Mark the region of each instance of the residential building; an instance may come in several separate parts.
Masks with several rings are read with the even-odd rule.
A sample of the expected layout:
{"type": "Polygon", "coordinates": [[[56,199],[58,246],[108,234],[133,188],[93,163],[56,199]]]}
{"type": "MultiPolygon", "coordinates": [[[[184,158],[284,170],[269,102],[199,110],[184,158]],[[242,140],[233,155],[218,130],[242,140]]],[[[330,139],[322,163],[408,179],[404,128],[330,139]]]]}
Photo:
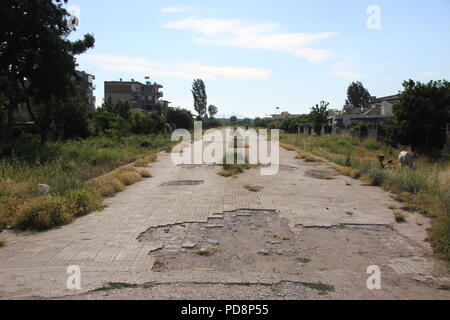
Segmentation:
{"type": "Polygon", "coordinates": [[[351,128],[356,125],[362,123],[368,124],[361,130],[364,132],[359,132],[361,137],[367,137],[375,139],[380,139],[383,134],[382,130],[379,130],[380,126],[388,119],[394,116],[393,107],[395,103],[399,99],[399,95],[393,95],[379,98],[375,97],[372,97],[372,103],[370,107],[366,108],[357,108],[350,104],[346,104],[341,111],[331,110],[328,117],[329,122],[326,126],[332,129],[324,131],[334,134],[345,133],[351,133],[351,128]]]}
{"type": "Polygon", "coordinates": [[[95,76],[94,76],[83,71],[76,71],[76,72],[81,79],[80,88],[80,92],[81,94],[86,100],[89,105],[89,107],[93,110],[95,109],[96,99],[94,95],[95,86],[93,82],[95,80],[95,76]]]}
{"type": "Polygon", "coordinates": [[[122,100],[129,101],[132,105],[133,108],[143,112],[154,111],[164,113],[167,109],[170,102],[162,100],[163,92],[159,91],[163,86],[156,83],[146,82],[146,85],[132,79],[129,81],[109,81],[105,82],[105,99],[109,97],[115,102],[122,100]]]}
{"type": "Polygon", "coordinates": [[[337,129],[348,129],[357,123],[364,122],[368,124],[370,128],[375,128],[385,120],[393,116],[393,105],[399,99],[399,95],[394,95],[390,96],[377,98],[375,96],[372,100],[372,105],[368,108],[357,108],[350,104],[345,104],[342,112],[336,111],[329,114],[329,123],[333,128],[333,133],[337,129]]]}

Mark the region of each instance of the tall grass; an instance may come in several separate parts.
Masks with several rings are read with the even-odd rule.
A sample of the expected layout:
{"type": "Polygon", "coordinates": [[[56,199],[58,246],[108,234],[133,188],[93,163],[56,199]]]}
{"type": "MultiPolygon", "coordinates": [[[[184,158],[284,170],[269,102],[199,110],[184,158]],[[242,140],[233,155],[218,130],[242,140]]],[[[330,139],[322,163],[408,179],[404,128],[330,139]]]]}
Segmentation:
{"type": "Polygon", "coordinates": [[[334,166],[337,171],[355,178],[361,178],[363,182],[372,185],[381,186],[397,195],[397,199],[404,202],[405,208],[425,214],[432,219],[432,225],[429,234],[429,239],[436,252],[449,259],[450,235],[450,165],[449,156],[445,154],[440,162],[431,162],[424,156],[419,156],[415,161],[416,169],[400,168],[397,163],[397,156],[401,150],[370,140],[362,140],[352,137],[327,135],[317,137],[293,134],[281,134],[281,142],[294,145],[300,150],[298,158],[315,158],[311,154],[321,157],[335,164],[334,166]],[[393,164],[385,169],[381,168],[378,158],[380,154],[384,154],[387,160],[393,160],[393,164]]]}
{"type": "MultiPolygon", "coordinates": [[[[140,176],[125,170],[119,170],[112,176],[107,175],[98,179],[94,179],[133,161],[148,162],[155,160],[156,151],[168,148],[171,144],[169,135],[134,135],[121,138],[100,137],[87,139],[53,143],[42,146],[32,140],[18,146],[15,150],[15,155],[0,159],[0,228],[8,225],[20,229],[27,229],[44,230],[69,223],[75,218],[89,213],[99,208],[101,204],[101,197],[110,196],[124,189],[128,185],[140,180],[140,176]],[[49,195],[38,195],[37,184],[48,184],[51,189],[49,195]]],[[[134,171],[134,166],[128,166],[134,171]]]]}

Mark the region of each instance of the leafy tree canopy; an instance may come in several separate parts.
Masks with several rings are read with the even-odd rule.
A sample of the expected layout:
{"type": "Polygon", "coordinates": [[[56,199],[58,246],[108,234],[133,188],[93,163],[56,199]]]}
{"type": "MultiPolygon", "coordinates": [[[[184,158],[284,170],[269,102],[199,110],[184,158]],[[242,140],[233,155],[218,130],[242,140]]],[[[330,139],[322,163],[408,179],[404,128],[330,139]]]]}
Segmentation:
{"type": "MultiPolygon", "coordinates": [[[[75,72],[75,56],[81,54],[94,46],[95,41],[92,35],[86,34],[82,40],[71,41],[67,38],[73,30],[71,24],[67,22],[70,16],[63,6],[68,0],[1,0],[0,9],[2,16],[0,23],[0,91],[7,101],[7,119],[9,130],[14,123],[14,112],[20,103],[27,103],[28,107],[31,99],[33,103],[42,105],[37,122],[40,128],[42,140],[45,141],[55,114],[54,110],[63,101],[74,95],[75,87],[74,80],[77,76],[75,72]]],[[[29,107],[30,116],[36,118],[29,107]]]]}
{"type": "Polygon", "coordinates": [[[190,111],[180,108],[169,108],[166,113],[166,118],[167,122],[171,125],[173,129],[178,129],[182,128],[183,129],[189,130],[193,129],[193,117],[190,111]]]}
{"type": "Polygon", "coordinates": [[[412,80],[408,80],[403,83],[404,90],[400,95],[399,102],[394,105],[394,119],[390,123],[390,129],[394,132],[395,140],[403,144],[411,145],[413,150],[424,153],[429,153],[435,149],[441,149],[445,143],[446,139],[445,130],[447,123],[450,123],[450,83],[446,81],[431,81],[427,83],[416,82],[412,80]]]}
{"type": "Polygon", "coordinates": [[[348,102],[357,108],[366,108],[370,106],[371,98],[369,91],[365,88],[361,82],[352,82],[348,88],[347,92],[347,96],[348,102]]]}
{"type": "Polygon", "coordinates": [[[321,100],[320,104],[316,104],[318,105],[312,107],[310,115],[310,118],[314,125],[316,132],[320,132],[321,125],[327,122],[328,120],[328,109],[329,103],[321,100]]]}
{"type": "Polygon", "coordinates": [[[217,113],[218,113],[218,109],[215,105],[211,105],[208,107],[208,111],[210,118],[214,118],[217,113]]]}

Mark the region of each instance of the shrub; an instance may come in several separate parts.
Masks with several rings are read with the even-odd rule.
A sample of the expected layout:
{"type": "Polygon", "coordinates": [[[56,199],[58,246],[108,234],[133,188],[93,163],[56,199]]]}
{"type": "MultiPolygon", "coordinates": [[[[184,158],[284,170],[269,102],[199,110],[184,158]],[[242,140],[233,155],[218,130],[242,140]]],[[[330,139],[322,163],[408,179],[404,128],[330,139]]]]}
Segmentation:
{"type": "Polygon", "coordinates": [[[406,216],[402,213],[398,211],[395,211],[394,214],[395,220],[397,223],[401,223],[406,222],[406,216]]]}
{"type": "Polygon", "coordinates": [[[137,167],[147,167],[149,162],[144,158],[140,158],[142,159],[139,159],[134,162],[134,166],[137,167]]]}
{"type": "Polygon", "coordinates": [[[91,190],[85,188],[83,189],[77,189],[69,191],[65,196],[68,202],[69,209],[75,217],[78,217],[86,215],[93,211],[97,210],[101,206],[102,200],[100,196],[96,193],[91,190]]]}
{"type": "Polygon", "coordinates": [[[125,189],[125,185],[120,181],[116,178],[111,175],[96,179],[95,185],[98,193],[103,197],[108,197],[112,196],[118,192],[124,191],[125,189]]]}
{"type": "Polygon", "coordinates": [[[365,176],[364,176],[362,180],[367,183],[374,186],[381,186],[383,183],[384,179],[384,175],[382,171],[383,170],[372,169],[374,170],[369,171],[369,173],[365,176]]]}
{"type": "Polygon", "coordinates": [[[34,230],[41,231],[60,226],[70,223],[73,219],[72,213],[68,207],[65,199],[58,196],[47,195],[28,200],[18,208],[18,212],[16,218],[15,227],[22,230],[34,230]]]}
{"type": "Polygon", "coordinates": [[[218,172],[219,175],[227,178],[232,176],[236,174],[230,170],[222,170],[218,172]]]}
{"type": "Polygon", "coordinates": [[[136,173],[128,171],[122,171],[124,172],[119,172],[117,175],[117,179],[122,182],[125,186],[129,186],[141,180],[141,177],[136,174],[136,173]]]}
{"type": "Polygon", "coordinates": [[[149,170],[142,170],[138,173],[142,176],[141,177],[145,178],[149,178],[152,177],[152,176],[149,170]]]}

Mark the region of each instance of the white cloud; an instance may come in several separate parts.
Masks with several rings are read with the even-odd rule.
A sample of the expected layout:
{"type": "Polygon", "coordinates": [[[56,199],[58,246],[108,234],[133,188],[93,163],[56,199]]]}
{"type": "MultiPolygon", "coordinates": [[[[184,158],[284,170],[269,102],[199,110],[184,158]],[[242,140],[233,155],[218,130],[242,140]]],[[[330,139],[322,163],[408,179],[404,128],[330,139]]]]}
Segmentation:
{"type": "Polygon", "coordinates": [[[196,17],[190,17],[183,20],[171,22],[164,25],[165,28],[180,30],[193,30],[205,36],[206,37],[194,39],[198,43],[207,43],[224,46],[235,46],[260,49],[281,51],[305,58],[313,62],[319,62],[327,59],[332,56],[332,52],[326,50],[311,48],[310,45],[317,41],[329,38],[338,34],[334,32],[318,33],[284,33],[279,31],[279,25],[274,23],[253,23],[246,21],[237,19],[229,20],[221,20],[212,18],[208,19],[204,19],[196,17]]]}
{"type": "Polygon", "coordinates": [[[348,79],[357,80],[362,78],[362,75],[359,73],[351,71],[335,71],[330,74],[343,78],[348,79]]]}
{"type": "Polygon", "coordinates": [[[226,78],[240,80],[269,80],[271,73],[269,70],[260,68],[249,68],[225,66],[208,66],[195,62],[182,64],[168,65],[157,63],[141,58],[117,56],[90,54],[79,57],[107,71],[112,71],[157,76],[173,77],[177,78],[188,79],[201,78],[207,80],[217,80],[226,78]]]}
{"type": "Polygon", "coordinates": [[[192,11],[193,9],[193,7],[191,6],[177,6],[173,7],[167,7],[162,9],[161,11],[164,13],[176,13],[192,11]]]}

